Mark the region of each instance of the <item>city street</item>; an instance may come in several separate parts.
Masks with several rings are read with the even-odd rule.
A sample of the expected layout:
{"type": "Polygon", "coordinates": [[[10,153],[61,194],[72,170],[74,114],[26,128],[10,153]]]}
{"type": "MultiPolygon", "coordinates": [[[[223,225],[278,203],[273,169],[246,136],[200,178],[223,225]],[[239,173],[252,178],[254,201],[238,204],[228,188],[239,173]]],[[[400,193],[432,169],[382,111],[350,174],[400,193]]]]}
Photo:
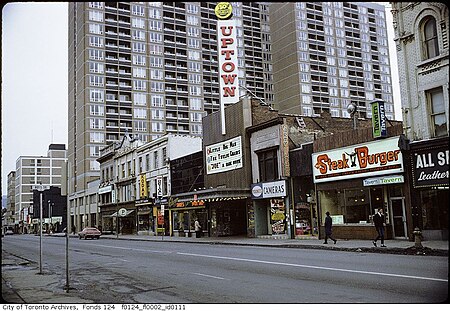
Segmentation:
{"type": "MultiPolygon", "coordinates": [[[[77,292],[79,297],[99,303],[308,303],[438,303],[446,300],[448,291],[448,257],[426,256],[428,257],[337,251],[243,246],[120,240],[107,239],[91,240],[80,240],[72,238],[69,242],[70,278],[71,292],[77,292]]],[[[60,283],[53,286],[63,286],[65,282],[65,239],[43,236],[43,272],[60,276],[60,283]]],[[[3,251],[39,264],[39,236],[29,235],[14,235],[2,239],[3,251]]]]}

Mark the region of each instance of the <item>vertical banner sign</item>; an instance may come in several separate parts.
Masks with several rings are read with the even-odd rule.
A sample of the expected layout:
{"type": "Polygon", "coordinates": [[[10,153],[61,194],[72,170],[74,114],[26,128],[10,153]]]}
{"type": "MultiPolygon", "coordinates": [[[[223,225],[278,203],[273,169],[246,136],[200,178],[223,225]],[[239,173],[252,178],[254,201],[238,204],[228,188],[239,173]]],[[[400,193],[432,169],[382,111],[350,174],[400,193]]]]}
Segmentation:
{"type": "Polygon", "coordinates": [[[146,176],[145,174],[141,174],[140,177],[140,198],[146,198],[148,197],[148,193],[147,184],[146,176]]]}
{"type": "Polygon", "coordinates": [[[282,172],[282,176],[289,177],[290,175],[289,151],[289,143],[288,128],[286,124],[282,124],[280,128],[281,133],[280,138],[281,136],[281,143],[280,148],[281,154],[282,172]]]}
{"type": "Polygon", "coordinates": [[[158,198],[162,197],[163,195],[163,191],[162,186],[163,178],[161,177],[157,177],[156,180],[156,194],[158,198]]]}
{"type": "Polygon", "coordinates": [[[372,118],[373,136],[374,138],[378,138],[387,137],[387,130],[385,113],[385,109],[384,102],[382,101],[376,101],[371,103],[372,107],[372,118]]]}
{"type": "Polygon", "coordinates": [[[215,13],[218,19],[217,24],[218,52],[219,74],[219,83],[220,87],[219,91],[220,99],[222,134],[226,135],[225,122],[225,113],[224,109],[226,104],[234,104],[238,102],[239,98],[238,70],[237,49],[237,39],[236,35],[237,31],[235,20],[230,19],[232,15],[232,7],[230,3],[226,2],[219,2],[215,8],[215,13]]]}

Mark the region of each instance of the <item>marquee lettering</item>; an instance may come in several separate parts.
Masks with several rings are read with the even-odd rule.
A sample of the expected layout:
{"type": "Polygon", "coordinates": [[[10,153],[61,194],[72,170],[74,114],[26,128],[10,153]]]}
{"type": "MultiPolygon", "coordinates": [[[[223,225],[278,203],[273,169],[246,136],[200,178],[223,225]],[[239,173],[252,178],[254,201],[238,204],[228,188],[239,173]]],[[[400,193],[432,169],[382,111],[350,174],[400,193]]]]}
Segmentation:
{"type": "Polygon", "coordinates": [[[358,158],[358,160],[360,168],[366,168],[368,164],[375,164],[380,163],[380,165],[385,165],[389,162],[396,161],[398,160],[398,155],[400,152],[400,150],[391,151],[372,154],[373,155],[369,154],[369,149],[366,147],[362,147],[358,148],[355,148],[358,158]]]}

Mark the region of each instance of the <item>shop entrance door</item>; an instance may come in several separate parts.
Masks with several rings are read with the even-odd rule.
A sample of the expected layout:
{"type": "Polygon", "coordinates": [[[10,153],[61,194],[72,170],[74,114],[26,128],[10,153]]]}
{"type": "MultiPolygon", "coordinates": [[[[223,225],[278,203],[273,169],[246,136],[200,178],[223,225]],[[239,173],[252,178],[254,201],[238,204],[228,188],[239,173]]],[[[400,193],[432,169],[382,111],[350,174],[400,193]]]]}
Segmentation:
{"type": "Polygon", "coordinates": [[[407,230],[405,210],[404,199],[403,197],[392,197],[390,200],[392,220],[393,222],[393,236],[397,238],[407,238],[407,230]]]}

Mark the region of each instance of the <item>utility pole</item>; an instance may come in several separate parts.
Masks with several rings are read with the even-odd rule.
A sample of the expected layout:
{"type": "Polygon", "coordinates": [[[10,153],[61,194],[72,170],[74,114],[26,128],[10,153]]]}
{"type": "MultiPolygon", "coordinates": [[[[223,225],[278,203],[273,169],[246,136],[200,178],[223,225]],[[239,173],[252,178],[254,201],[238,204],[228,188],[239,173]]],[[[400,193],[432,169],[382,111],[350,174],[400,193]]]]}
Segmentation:
{"type": "Polygon", "coordinates": [[[63,195],[67,196],[66,207],[66,250],[65,248],[66,254],[66,283],[64,287],[65,290],[68,294],[69,290],[69,231],[71,227],[70,226],[70,210],[68,202],[68,197],[69,179],[69,163],[66,161],[64,161],[62,166],[61,179],[61,195],[63,195]]]}

